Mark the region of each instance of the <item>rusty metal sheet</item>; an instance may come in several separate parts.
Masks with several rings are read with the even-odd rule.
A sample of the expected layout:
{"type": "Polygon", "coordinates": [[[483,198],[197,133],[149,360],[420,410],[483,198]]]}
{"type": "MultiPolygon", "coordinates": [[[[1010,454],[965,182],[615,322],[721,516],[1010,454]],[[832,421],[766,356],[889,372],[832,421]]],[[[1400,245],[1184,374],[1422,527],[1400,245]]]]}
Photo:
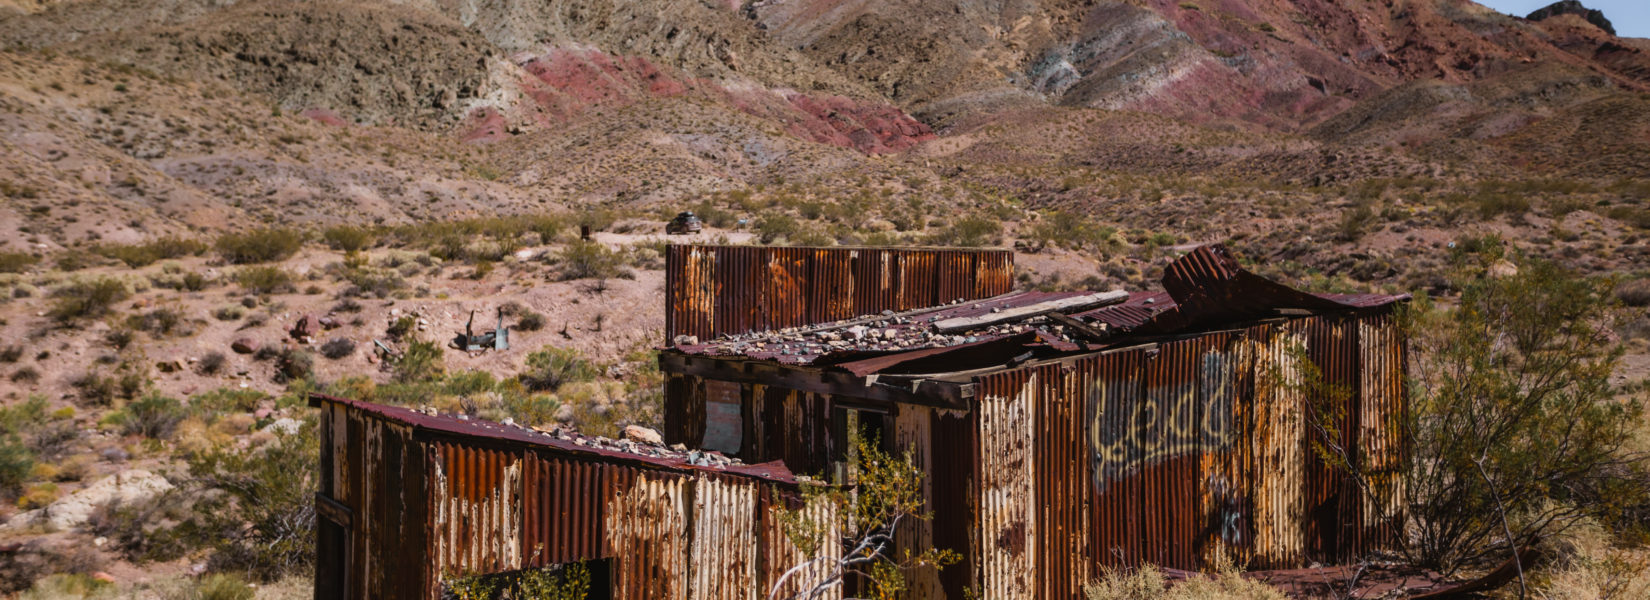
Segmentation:
{"type": "Polygon", "coordinates": [[[1013,257],[1008,250],[953,250],[850,248],[779,248],[744,246],[678,246],[666,250],[666,344],[672,344],[678,335],[691,335],[707,341],[723,334],[735,334],[827,322],[890,310],[931,307],[942,294],[970,300],[1004,294],[1012,289],[1013,257]]]}
{"type": "Polygon", "coordinates": [[[521,462],[518,456],[494,449],[471,447],[463,444],[437,443],[430,446],[433,468],[430,495],[434,511],[433,568],[444,578],[517,569],[521,567],[521,462]]]}
{"type": "Polygon", "coordinates": [[[1401,433],[1404,429],[1406,356],[1404,334],[1391,314],[1362,316],[1358,324],[1359,360],[1359,399],[1358,436],[1361,465],[1370,489],[1362,508],[1363,539],[1368,547],[1380,547],[1390,542],[1396,533],[1394,525],[1402,514],[1404,493],[1403,484],[1404,462],[1401,433]]]}
{"type": "Polygon", "coordinates": [[[979,465],[978,413],[939,409],[931,410],[931,442],[934,458],[929,479],[933,503],[933,540],[936,548],[953,550],[962,556],[959,563],[947,568],[939,574],[940,584],[947,598],[962,598],[966,588],[977,588],[975,582],[981,538],[978,520],[980,502],[978,469],[979,465]]]}
{"type": "MultiPolygon", "coordinates": [[[[935,409],[916,405],[899,405],[894,416],[894,439],[896,451],[909,451],[913,463],[921,473],[932,473],[935,467],[936,457],[933,450],[933,425],[935,409]]],[[[930,520],[908,519],[902,523],[895,537],[901,552],[909,551],[914,554],[936,547],[934,539],[934,522],[930,520]]],[[[938,572],[925,568],[908,576],[909,594],[911,598],[944,598],[938,572]]],[[[934,502],[934,482],[932,476],[921,479],[924,512],[932,513],[934,502]]]]}
{"type": "MultiPolygon", "coordinates": [[[[780,590],[779,597],[790,597],[801,591],[806,582],[821,581],[843,554],[840,543],[843,517],[833,503],[820,496],[806,504],[798,494],[782,494],[777,501],[770,495],[760,496],[758,501],[762,508],[754,528],[762,533],[758,559],[759,598],[765,598],[777,585],[780,590]],[[819,548],[818,562],[798,570],[781,584],[781,580],[790,569],[803,564],[809,558],[788,535],[776,515],[779,508],[802,511],[804,519],[822,525],[820,537],[809,542],[819,548]]],[[[836,586],[822,595],[821,600],[842,600],[844,587],[836,586]]]]}
{"type": "Polygon", "coordinates": [[[1308,461],[1306,440],[1307,425],[1303,408],[1306,400],[1302,391],[1299,371],[1294,362],[1294,352],[1306,343],[1303,327],[1293,322],[1277,326],[1265,325],[1252,328],[1247,332],[1255,359],[1255,426],[1249,443],[1256,448],[1253,472],[1257,474],[1252,491],[1256,545],[1254,566],[1266,568],[1301,565],[1306,560],[1308,546],[1306,494],[1308,461]]]}
{"type": "Polygon", "coordinates": [[[981,381],[979,405],[980,542],[978,552],[980,585],[990,597],[1008,600],[1037,597],[1034,587],[1037,544],[1033,510],[1039,499],[1035,496],[1034,421],[1033,406],[1035,390],[1042,384],[1033,372],[1020,370],[981,381]]]}
{"type": "Polygon", "coordinates": [[[764,492],[754,481],[731,478],[703,477],[693,482],[689,586],[690,597],[696,600],[742,600],[766,596],[756,593],[758,554],[760,530],[752,525],[758,521],[758,496],[764,492]]]}
{"type": "Polygon", "coordinates": [[[605,513],[606,502],[611,493],[614,472],[625,468],[595,461],[575,459],[542,452],[528,452],[524,458],[522,560],[524,567],[540,567],[603,558],[605,513]]]}
{"type": "Polygon", "coordinates": [[[612,569],[613,598],[617,600],[686,600],[690,598],[688,552],[690,546],[688,505],[690,480],[675,474],[630,472],[630,476],[617,482],[604,510],[607,516],[604,555],[619,557],[612,569]]]}
{"type": "Polygon", "coordinates": [[[1035,416],[1039,433],[1036,437],[1036,535],[1039,576],[1037,598],[1075,598],[1081,595],[1082,587],[1093,575],[1089,544],[1088,508],[1092,503],[1092,487],[1089,480],[1090,455],[1088,450],[1086,408],[1081,401],[1092,375],[1085,364],[1052,364],[1037,369],[1034,377],[1044,384],[1036,387],[1035,416]]]}

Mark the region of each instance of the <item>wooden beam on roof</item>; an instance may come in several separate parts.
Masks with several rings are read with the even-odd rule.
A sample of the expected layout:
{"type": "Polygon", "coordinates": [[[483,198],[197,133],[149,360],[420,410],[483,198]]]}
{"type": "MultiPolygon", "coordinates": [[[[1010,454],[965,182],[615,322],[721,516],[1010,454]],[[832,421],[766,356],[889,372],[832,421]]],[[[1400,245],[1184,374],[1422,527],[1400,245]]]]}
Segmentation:
{"type": "Polygon", "coordinates": [[[948,333],[971,330],[998,324],[1018,321],[1055,312],[1076,312],[1122,302],[1129,297],[1129,293],[1121,290],[1110,291],[1063,298],[1022,306],[1003,309],[999,312],[969,317],[959,317],[937,321],[933,326],[941,333],[948,333]]]}
{"type": "Polygon", "coordinates": [[[952,409],[967,409],[973,395],[972,384],[936,381],[926,379],[894,384],[879,383],[850,373],[779,364],[767,361],[702,357],[667,351],[659,354],[660,368],[665,372],[696,376],[715,380],[768,385],[807,392],[952,409]]]}
{"type": "Polygon", "coordinates": [[[1045,315],[1051,320],[1071,330],[1075,333],[1091,341],[1098,342],[1105,341],[1111,337],[1107,330],[1107,326],[1103,323],[1093,326],[1060,312],[1054,312],[1045,315]]]}

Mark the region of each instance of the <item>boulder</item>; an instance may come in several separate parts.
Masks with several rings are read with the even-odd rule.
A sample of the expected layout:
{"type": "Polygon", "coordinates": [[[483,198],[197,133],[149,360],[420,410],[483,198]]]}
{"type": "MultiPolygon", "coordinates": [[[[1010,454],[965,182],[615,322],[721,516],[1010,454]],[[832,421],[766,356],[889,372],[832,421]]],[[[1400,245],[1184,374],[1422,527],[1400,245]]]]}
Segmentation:
{"type": "Polygon", "coordinates": [[[231,343],[231,348],[235,353],[242,354],[251,354],[257,351],[259,346],[257,342],[250,338],[243,337],[235,339],[231,343]]]}
{"type": "Polygon", "coordinates": [[[628,425],[623,432],[624,438],[639,443],[654,445],[663,445],[663,440],[660,433],[650,428],[644,427],[637,425],[628,425]]]}
{"type": "Polygon", "coordinates": [[[294,435],[300,431],[302,426],[302,422],[288,417],[281,417],[262,429],[263,432],[286,435],[294,435]]]}
{"type": "Polygon", "coordinates": [[[175,487],[163,477],[142,469],[134,469],[112,475],[70,495],[60,499],[43,508],[20,513],[12,517],[6,524],[6,528],[21,529],[36,525],[44,525],[53,530],[66,531],[86,524],[93,511],[99,507],[113,502],[132,503],[149,499],[175,487]]]}

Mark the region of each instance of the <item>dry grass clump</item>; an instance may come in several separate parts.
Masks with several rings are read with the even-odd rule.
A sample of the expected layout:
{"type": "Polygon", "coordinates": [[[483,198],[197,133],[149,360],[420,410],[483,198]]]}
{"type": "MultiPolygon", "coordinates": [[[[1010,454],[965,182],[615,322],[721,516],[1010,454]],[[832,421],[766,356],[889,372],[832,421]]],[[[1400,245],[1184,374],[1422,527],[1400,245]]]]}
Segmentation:
{"type": "Polygon", "coordinates": [[[1085,600],[1285,600],[1286,596],[1278,590],[1263,583],[1244,578],[1239,568],[1223,555],[1216,555],[1213,572],[1170,585],[1156,566],[1148,565],[1129,571],[1107,570],[1101,578],[1084,586],[1085,600]]]}
{"type": "Polygon", "coordinates": [[[1538,574],[1532,590],[1534,597],[1549,600],[1590,600],[1610,598],[1650,598],[1650,552],[1643,548],[1625,548],[1618,545],[1610,532],[1593,521],[1587,520],[1573,527],[1554,543],[1557,549],[1555,562],[1550,569],[1538,574]]]}

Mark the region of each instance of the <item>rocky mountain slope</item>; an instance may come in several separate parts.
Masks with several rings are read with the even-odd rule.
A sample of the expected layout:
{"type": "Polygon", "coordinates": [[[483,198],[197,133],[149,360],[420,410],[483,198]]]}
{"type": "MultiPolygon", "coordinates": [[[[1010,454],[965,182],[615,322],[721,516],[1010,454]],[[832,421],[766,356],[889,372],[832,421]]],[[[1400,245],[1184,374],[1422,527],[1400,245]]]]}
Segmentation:
{"type": "Polygon", "coordinates": [[[1582,13],[1561,11],[1535,22],[1502,15],[1465,0],[1392,0],[1352,3],[1313,0],[1127,1],[1021,0],[990,2],[767,0],[756,2],[579,0],[559,3],[211,1],[74,0],[0,4],[3,120],[7,226],[29,229],[7,242],[53,248],[263,222],[400,221],[596,205],[643,206],[779,181],[834,181],[893,162],[904,172],[953,173],[959,169],[1034,166],[1057,178],[1071,168],[1150,174],[1193,170],[1311,184],[1421,174],[1636,177],[1648,174],[1650,41],[1618,38],[1582,13]]]}

